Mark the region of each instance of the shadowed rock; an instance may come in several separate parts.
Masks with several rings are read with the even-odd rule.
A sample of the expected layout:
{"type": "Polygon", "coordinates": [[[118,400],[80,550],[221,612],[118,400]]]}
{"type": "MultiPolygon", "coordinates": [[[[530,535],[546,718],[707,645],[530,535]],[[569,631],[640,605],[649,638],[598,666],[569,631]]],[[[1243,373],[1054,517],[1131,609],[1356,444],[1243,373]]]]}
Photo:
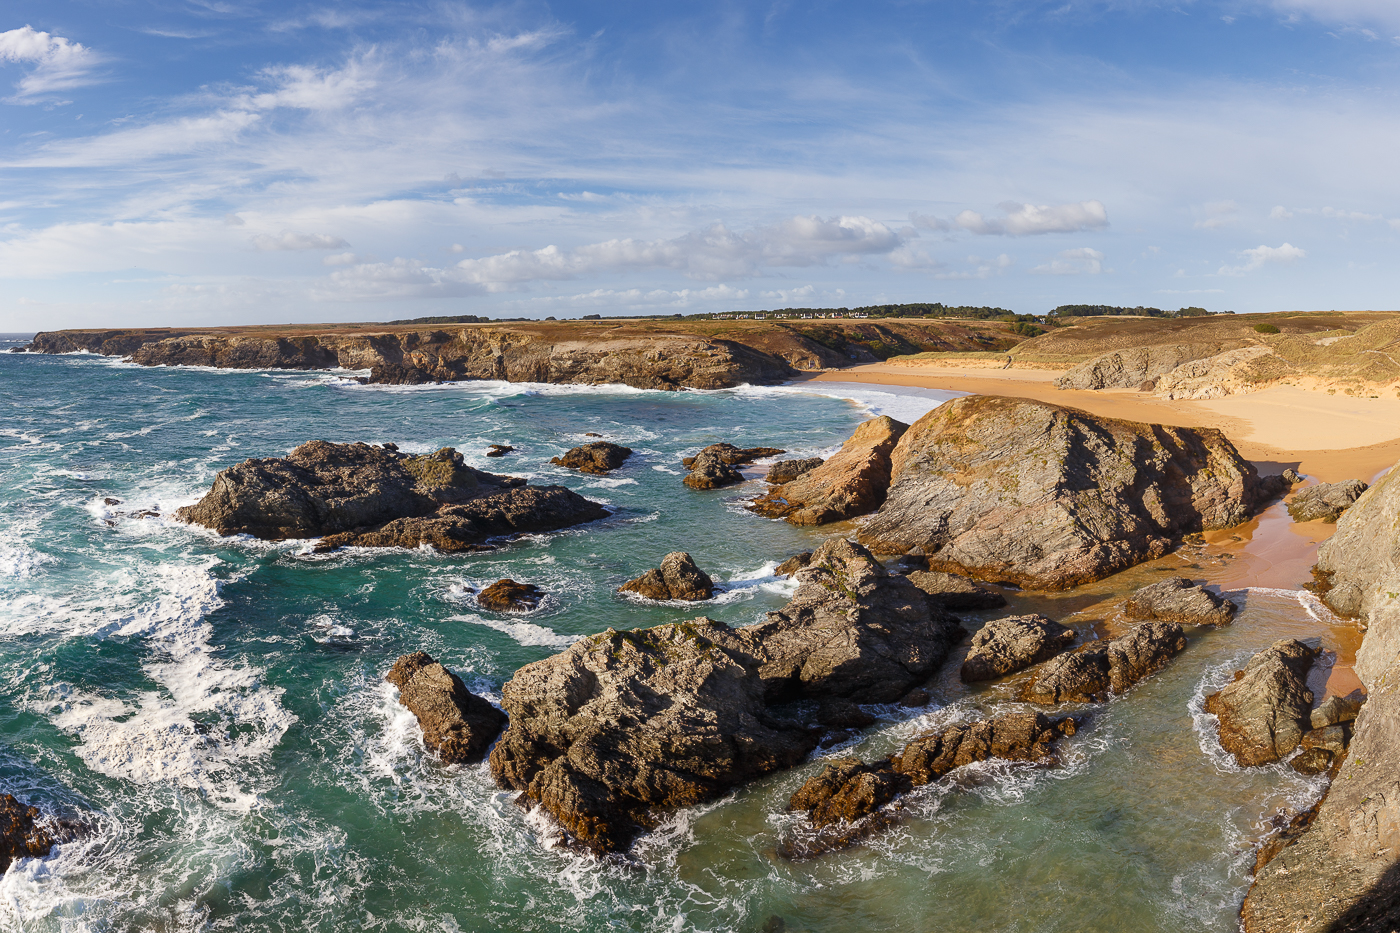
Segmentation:
{"type": "Polygon", "coordinates": [[[1369,488],[1367,483],[1357,480],[1312,486],[1299,492],[1288,505],[1288,511],[1293,520],[1298,522],[1319,521],[1334,522],[1369,488]]]}
{"type": "Polygon", "coordinates": [[[1040,614],[1007,617],[991,621],[973,635],[970,650],[961,668],[960,677],[965,682],[985,681],[1009,675],[1045,661],[1067,650],[1076,638],[1075,631],[1040,614]]]}
{"type": "Polygon", "coordinates": [[[413,713],[419,721],[425,744],[446,763],[473,763],[481,761],[506,722],[506,716],[487,701],[470,692],[459,678],[424,652],[415,652],[399,658],[384,679],[399,688],[399,702],[413,713]]]}
{"type": "Polygon", "coordinates": [[[1128,615],[1138,619],[1176,622],[1193,625],[1224,625],[1231,621],[1238,608],[1235,604],[1182,577],[1175,577],[1137,589],[1128,599],[1124,608],[1128,615]]]}
{"type": "Polygon", "coordinates": [[[43,822],[41,813],[37,808],[24,805],[9,793],[0,794],[0,874],[4,873],[15,860],[25,858],[40,858],[48,855],[55,843],[62,841],[64,834],[61,827],[50,827],[43,822]]]}
{"type": "Polygon", "coordinates": [[[795,525],[816,525],[845,519],[871,512],[883,503],[890,481],[890,453],[908,426],[887,416],[881,416],[862,423],[837,453],[820,465],[792,481],[776,487],[747,507],[768,517],[781,517],[795,525]]]}
{"type": "Polygon", "coordinates": [[[605,474],[619,467],[631,456],[632,452],[630,448],[608,442],[592,442],[573,448],[560,457],[551,458],[551,463],[591,474],[605,474]]]}
{"type": "Polygon", "coordinates": [[[810,563],[813,552],[807,551],[792,557],[779,564],[774,571],[774,576],[791,576],[810,563]]]}
{"type": "Polygon", "coordinates": [[[1095,702],[1104,700],[1111,694],[1122,694],[1139,682],[1161,669],[1188,644],[1183,631],[1178,623],[1149,622],[1136,625],[1127,633],[1114,639],[1091,642],[1072,652],[1055,657],[1039,669],[1034,680],[1026,687],[1023,696],[1028,701],[1044,705],[1066,702],[1095,702]]]}
{"type": "Polygon", "coordinates": [[[1006,606],[1006,598],[1000,593],[992,590],[966,577],[951,573],[916,570],[905,575],[912,583],[925,593],[931,605],[936,605],[948,610],[976,610],[1000,608],[1006,606]]]}
{"type": "Polygon", "coordinates": [[[1230,685],[1206,698],[1205,711],[1218,716],[1221,744],[1241,766],[1260,765],[1279,760],[1296,749],[1309,727],[1313,696],[1306,683],[1308,672],[1319,652],[1294,639],[1285,639],[1256,654],[1230,685]]]}
{"type": "Polygon", "coordinates": [[[687,486],[698,489],[712,489],[743,482],[742,473],[733,467],[753,462],[758,459],[783,454],[784,450],[765,447],[742,449],[726,442],[704,447],[696,456],[682,459],[683,465],[690,471],[683,481],[687,486]]]}
{"type": "Polygon", "coordinates": [[[506,454],[515,451],[514,447],[509,445],[491,444],[484,456],[496,458],[502,457],[506,454]]]}
{"type": "Polygon", "coordinates": [[[771,484],[781,484],[791,482],[823,464],[822,457],[778,461],[772,465],[765,477],[765,481],[771,484]]]}
{"type": "Polygon", "coordinates": [[[714,584],[708,574],[698,568],[689,554],[685,552],[671,552],[664,557],[659,568],[654,568],[619,587],[619,592],[632,592],[649,599],[661,601],[673,600],[696,601],[709,600],[714,594],[714,584]]]}
{"type": "Polygon", "coordinates": [[[534,584],[522,584],[510,579],[501,579],[484,588],[477,597],[478,604],[484,608],[495,611],[530,611],[537,607],[546,593],[534,584]]]}

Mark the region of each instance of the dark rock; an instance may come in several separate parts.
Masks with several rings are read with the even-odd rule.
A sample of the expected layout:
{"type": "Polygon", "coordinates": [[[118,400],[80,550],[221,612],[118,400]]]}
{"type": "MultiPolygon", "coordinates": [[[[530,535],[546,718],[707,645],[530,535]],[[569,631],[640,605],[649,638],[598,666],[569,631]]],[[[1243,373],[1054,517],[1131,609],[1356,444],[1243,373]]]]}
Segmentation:
{"type": "Polygon", "coordinates": [[[625,583],[619,588],[619,592],[633,592],[646,598],[661,601],[673,600],[700,601],[712,598],[714,591],[713,581],[706,573],[698,568],[689,554],[685,552],[671,552],[664,557],[659,568],[649,570],[641,576],[625,583]]]}
{"type": "Polygon", "coordinates": [[[1306,686],[1307,674],[1319,652],[1294,639],[1285,639],[1256,654],[1230,685],[1206,698],[1205,711],[1218,716],[1221,745],[1244,767],[1278,761],[1296,749],[1309,725],[1313,695],[1306,686]]]}
{"type": "Polygon", "coordinates": [[[771,701],[804,697],[842,696],[861,702],[894,702],[932,673],[964,633],[952,616],[931,612],[920,591],[902,576],[889,574],[861,545],[837,537],[826,540],[814,553],[809,565],[795,574],[800,586],[785,608],[767,614],[766,620],[739,630],[752,646],[751,652],[762,660],[761,673],[771,701]]]}
{"type": "Polygon", "coordinates": [[[822,773],[806,782],[789,800],[789,811],[807,811],[813,826],[819,829],[839,821],[854,822],[872,813],[912,787],[909,779],[895,772],[889,760],[867,765],[856,758],[843,758],[828,764],[822,773]]]}
{"type": "Polygon", "coordinates": [[[529,611],[535,609],[546,593],[535,584],[522,584],[510,579],[501,579],[483,589],[477,598],[479,605],[490,610],[503,612],[510,611],[529,611]]]}
{"type": "Polygon", "coordinates": [[[1024,699],[1044,705],[1066,702],[1098,702],[1113,694],[1123,694],[1137,683],[1161,669],[1188,644],[1183,631],[1178,623],[1149,622],[1138,624],[1123,636],[1091,642],[1072,652],[1059,655],[1043,665],[1025,690],[1024,699]]]}
{"type": "Polygon", "coordinates": [[[491,457],[502,457],[506,454],[515,450],[514,446],[496,444],[492,444],[486,452],[484,456],[491,457]]]}
{"type": "Polygon", "coordinates": [[[850,518],[874,511],[884,500],[890,481],[890,454],[908,426],[884,415],[862,423],[838,452],[819,466],[784,484],[773,488],[747,507],[768,517],[781,517],[795,525],[816,525],[850,518]]]}
{"type": "Polygon", "coordinates": [[[605,474],[619,467],[631,456],[632,452],[630,448],[607,442],[593,442],[573,448],[560,457],[552,458],[551,463],[591,474],[605,474]]]}
{"type": "Polygon", "coordinates": [[[851,701],[835,697],[823,698],[819,706],[816,720],[830,729],[840,729],[845,730],[866,728],[876,722],[876,718],[851,701]]]}
{"type": "Polygon", "coordinates": [[[1314,485],[1297,493],[1287,507],[1290,515],[1295,522],[1321,521],[1334,522],[1370,487],[1359,479],[1335,483],[1314,485]]]}
{"type": "Polygon", "coordinates": [[[1007,604],[1003,595],[965,577],[956,574],[923,570],[916,570],[905,574],[913,584],[925,593],[930,603],[948,610],[976,610],[1002,608],[1007,604]]]}
{"type": "Polygon", "coordinates": [[[1334,756],[1332,752],[1322,748],[1311,748],[1303,751],[1289,761],[1289,766],[1300,774],[1311,776],[1324,773],[1332,767],[1334,756]]]}
{"type": "Polygon", "coordinates": [[[1073,630],[1040,614],[1007,617],[991,621],[973,635],[971,648],[961,668],[960,675],[964,682],[984,681],[1009,675],[1045,661],[1067,650],[1077,637],[1073,630]]]}
{"type": "Polygon", "coordinates": [[[0,873],[6,872],[14,860],[25,858],[40,858],[48,855],[53,845],[61,840],[60,836],[42,821],[42,815],[37,808],[24,805],[10,794],[0,794],[0,873]]]}
{"type": "Polygon", "coordinates": [[[799,570],[806,567],[810,563],[813,552],[807,551],[792,557],[779,564],[774,571],[774,576],[791,576],[799,570]]]}
{"type": "Polygon", "coordinates": [[[560,486],[527,487],[523,480],[478,471],[464,464],[461,454],[449,447],[427,456],[408,456],[387,447],[314,441],[299,446],[289,457],[246,461],[219,473],[210,492],[199,503],[177,510],[177,519],[210,527],[221,534],[248,534],[268,540],[322,537],[318,551],[349,545],[368,547],[415,547],[426,543],[444,551],[481,550],[486,538],[508,534],[552,531],[606,517],[606,509],[560,486]]]}
{"type": "Polygon", "coordinates": [[[899,705],[906,708],[921,708],[926,706],[931,702],[932,698],[930,694],[927,690],[920,688],[916,688],[908,693],[900,699],[899,705]]]}
{"type": "Polygon", "coordinates": [[[765,477],[765,481],[771,484],[781,484],[790,482],[823,464],[822,458],[806,458],[780,461],[773,464],[765,477]]]}
{"type": "Polygon", "coordinates": [[[609,631],[578,642],[565,652],[521,668],[503,688],[503,701],[511,724],[491,754],[492,773],[501,787],[523,791],[525,799],[551,813],[577,844],[598,853],[625,850],[643,829],[655,824],[657,808],[684,807],[712,800],[745,781],[799,763],[816,744],[815,736],[806,728],[772,719],[765,708],[763,683],[747,640],[724,624],[704,619],[627,632],[609,631]]]}
{"type": "Polygon", "coordinates": [[[782,454],[784,450],[773,448],[756,448],[740,449],[727,442],[708,446],[700,451],[695,457],[683,458],[683,465],[690,471],[683,481],[687,486],[698,489],[711,489],[736,484],[743,481],[742,473],[733,467],[762,458],[782,454]]]}
{"type": "Polygon", "coordinates": [[[1310,730],[1303,735],[1300,745],[1304,750],[1320,748],[1334,755],[1340,755],[1345,752],[1349,744],[1351,736],[1351,729],[1349,725],[1344,723],[1310,730]]]}
{"type": "Polygon", "coordinates": [[[1232,527],[1246,520],[1285,488],[1281,477],[1261,478],[1220,432],[1106,419],[1043,402],[973,395],[947,402],[925,415],[902,436],[891,455],[892,486],[880,511],[861,528],[859,539],[878,554],[901,554],[919,546],[928,556],[930,568],[1038,589],[1062,589],[1092,581],[1167,552],[1180,537],[1206,529],[1232,527]]]}
{"type": "Polygon", "coordinates": [[[892,761],[895,770],[909,778],[914,786],[921,786],[967,764],[994,758],[1007,760],[1042,762],[1049,760],[1052,744],[1061,737],[1075,735],[1076,727],[1073,717],[1051,718],[1040,712],[1018,711],[1001,714],[991,719],[954,726],[939,732],[927,733],[912,740],[892,761]]]}
{"type": "Polygon", "coordinates": [[[424,652],[415,652],[399,658],[385,678],[399,689],[399,702],[415,714],[421,727],[425,744],[446,763],[473,763],[481,761],[506,722],[506,716],[484,699],[470,692],[459,678],[424,652]]]}
{"type": "Polygon", "coordinates": [[[1238,608],[1235,604],[1182,577],[1175,577],[1137,589],[1129,598],[1125,606],[1125,612],[1136,619],[1167,621],[1193,625],[1221,625],[1230,623],[1238,608]]]}
{"type": "Polygon", "coordinates": [[[585,432],[584,436],[589,437],[603,437],[603,435],[595,432],[585,432]]]}
{"type": "Polygon", "coordinates": [[[122,500],[115,498],[108,497],[104,499],[104,504],[108,506],[113,506],[122,504],[122,500]]]}

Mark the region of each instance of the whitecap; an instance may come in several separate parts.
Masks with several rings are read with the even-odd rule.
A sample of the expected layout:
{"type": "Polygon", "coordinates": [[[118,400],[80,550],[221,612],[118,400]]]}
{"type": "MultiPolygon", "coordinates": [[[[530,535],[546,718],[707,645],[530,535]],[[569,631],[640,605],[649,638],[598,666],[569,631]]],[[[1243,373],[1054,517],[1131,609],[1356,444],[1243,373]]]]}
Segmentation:
{"type": "Polygon", "coordinates": [[[465,622],[486,627],[506,634],[522,646],[537,647],[566,648],[584,636],[559,633],[547,627],[528,622],[492,619],[473,614],[465,614],[449,617],[450,621],[465,622]]]}
{"type": "Polygon", "coordinates": [[[628,485],[638,485],[637,480],[629,478],[622,478],[602,477],[583,484],[585,488],[616,488],[628,485]]]}

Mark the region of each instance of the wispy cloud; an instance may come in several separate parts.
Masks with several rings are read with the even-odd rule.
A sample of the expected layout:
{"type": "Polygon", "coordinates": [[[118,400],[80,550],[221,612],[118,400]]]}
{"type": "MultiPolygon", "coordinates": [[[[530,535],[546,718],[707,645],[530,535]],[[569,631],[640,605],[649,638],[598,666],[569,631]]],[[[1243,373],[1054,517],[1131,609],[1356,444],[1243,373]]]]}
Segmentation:
{"type": "Polygon", "coordinates": [[[1033,274],[1056,275],[1096,275],[1103,272],[1104,253],[1095,249],[1086,247],[1061,251],[1055,258],[1046,263],[1032,267],[1029,271],[1033,274]]]}
{"type": "Polygon", "coordinates": [[[265,251],[282,250],[326,250],[347,248],[350,244],[342,238],[326,234],[308,234],[285,231],[278,236],[264,234],[253,237],[252,242],[257,249],[265,251]]]}
{"type": "Polygon", "coordinates": [[[16,93],[6,102],[22,104],[34,104],[51,98],[53,94],[93,83],[96,79],[92,72],[100,60],[93,51],[79,43],[25,26],[0,33],[0,61],[32,66],[29,72],[15,85],[16,93]]]}
{"type": "Polygon", "coordinates": [[[999,235],[1020,236],[1083,231],[1108,227],[1107,211],[1098,199],[1080,202],[1056,205],[1036,205],[1013,202],[1005,202],[997,206],[1006,214],[1001,218],[989,218],[971,210],[966,210],[953,217],[952,225],[978,235],[999,235]]]}
{"type": "Polygon", "coordinates": [[[1222,266],[1218,271],[1217,275],[1234,276],[1241,276],[1260,269],[1269,264],[1290,264],[1306,258],[1307,252],[1286,242],[1277,248],[1265,245],[1241,251],[1241,255],[1247,260],[1238,266],[1222,266]]]}

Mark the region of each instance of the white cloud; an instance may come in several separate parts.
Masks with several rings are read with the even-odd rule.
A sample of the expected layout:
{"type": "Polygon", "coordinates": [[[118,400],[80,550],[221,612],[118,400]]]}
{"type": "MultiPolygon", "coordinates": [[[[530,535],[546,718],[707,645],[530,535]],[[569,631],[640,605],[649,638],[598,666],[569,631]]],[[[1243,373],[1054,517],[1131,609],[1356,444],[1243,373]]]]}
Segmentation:
{"type": "Polygon", "coordinates": [[[1325,22],[1355,25],[1369,23],[1392,29],[1400,28],[1400,6],[1392,0],[1271,0],[1270,4],[1274,9],[1294,17],[1304,15],[1325,22]]]}
{"type": "Polygon", "coordinates": [[[252,242],[257,249],[265,251],[288,250],[344,249],[350,245],[342,238],[325,234],[308,234],[285,231],[278,236],[259,235],[252,238],[252,242]]]}
{"type": "Polygon", "coordinates": [[[90,72],[98,63],[98,57],[87,47],[63,37],[36,30],[27,26],[0,33],[0,61],[35,65],[16,85],[16,94],[7,102],[27,104],[36,103],[55,92],[67,90],[89,84],[95,80],[90,72]]]}
{"type": "Polygon", "coordinates": [[[1086,247],[1061,251],[1056,258],[1047,263],[1033,267],[1029,271],[1034,274],[1067,275],[1089,274],[1094,275],[1103,273],[1104,252],[1086,247]]]}
{"type": "Polygon", "coordinates": [[[1205,218],[1195,223],[1196,228],[1211,229],[1217,229],[1234,223],[1240,210],[1239,205],[1233,200],[1206,203],[1203,207],[1205,218]]]}
{"type": "Polygon", "coordinates": [[[1276,263],[1289,264],[1306,258],[1306,252],[1302,249],[1285,242],[1280,247],[1270,247],[1265,245],[1241,251],[1241,255],[1246,257],[1246,262],[1238,266],[1222,266],[1218,271],[1218,275],[1240,276],[1259,269],[1268,264],[1276,263]]]}
{"type": "Polygon", "coordinates": [[[238,102],[240,109],[266,111],[281,107],[314,111],[334,110],[345,107],[376,85],[375,80],[369,76],[368,62],[353,60],[342,69],[327,71],[299,65],[280,66],[264,69],[259,75],[274,86],[270,91],[243,97],[238,102]]]}
{"type": "Polygon", "coordinates": [[[1009,255],[1002,253],[992,260],[985,260],[976,256],[970,256],[965,259],[970,268],[962,270],[934,272],[933,277],[940,280],[981,280],[990,278],[995,275],[1003,274],[1014,265],[1014,261],[1009,255]]]}
{"type": "Polygon", "coordinates": [[[1331,207],[1323,207],[1319,213],[1324,217],[1335,219],[1370,221],[1379,221],[1384,219],[1383,215],[1354,211],[1347,211],[1335,209],[1331,207]]]}
{"type": "Polygon", "coordinates": [[[1079,231],[1106,227],[1108,223],[1105,206],[1096,199],[1080,202],[1049,206],[1004,202],[997,206],[1007,214],[1005,218],[987,218],[973,210],[964,210],[953,219],[953,225],[978,235],[1003,235],[1020,236],[1079,231]]]}
{"type": "Polygon", "coordinates": [[[464,280],[452,270],[431,267],[415,259],[395,258],[392,262],[362,263],[331,273],[328,282],[311,290],[313,297],[321,300],[368,301],[391,299],[463,297],[483,293],[484,288],[464,280]]]}
{"type": "Polygon", "coordinates": [[[634,311],[652,309],[689,307],[696,304],[742,301],[750,296],[749,290],[721,284],[701,289],[682,289],[678,290],[633,288],[620,290],[612,289],[595,289],[588,292],[569,295],[547,296],[505,302],[499,307],[511,309],[567,307],[576,308],[605,308],[634,311]]]}
{"type": "Polygon", "coordinates": [[[1280,205],[1274,207],[1270,213],[1270,219],[1275,220],[1291,219],[1294,215],[1291,211],[1280,205]]]}

